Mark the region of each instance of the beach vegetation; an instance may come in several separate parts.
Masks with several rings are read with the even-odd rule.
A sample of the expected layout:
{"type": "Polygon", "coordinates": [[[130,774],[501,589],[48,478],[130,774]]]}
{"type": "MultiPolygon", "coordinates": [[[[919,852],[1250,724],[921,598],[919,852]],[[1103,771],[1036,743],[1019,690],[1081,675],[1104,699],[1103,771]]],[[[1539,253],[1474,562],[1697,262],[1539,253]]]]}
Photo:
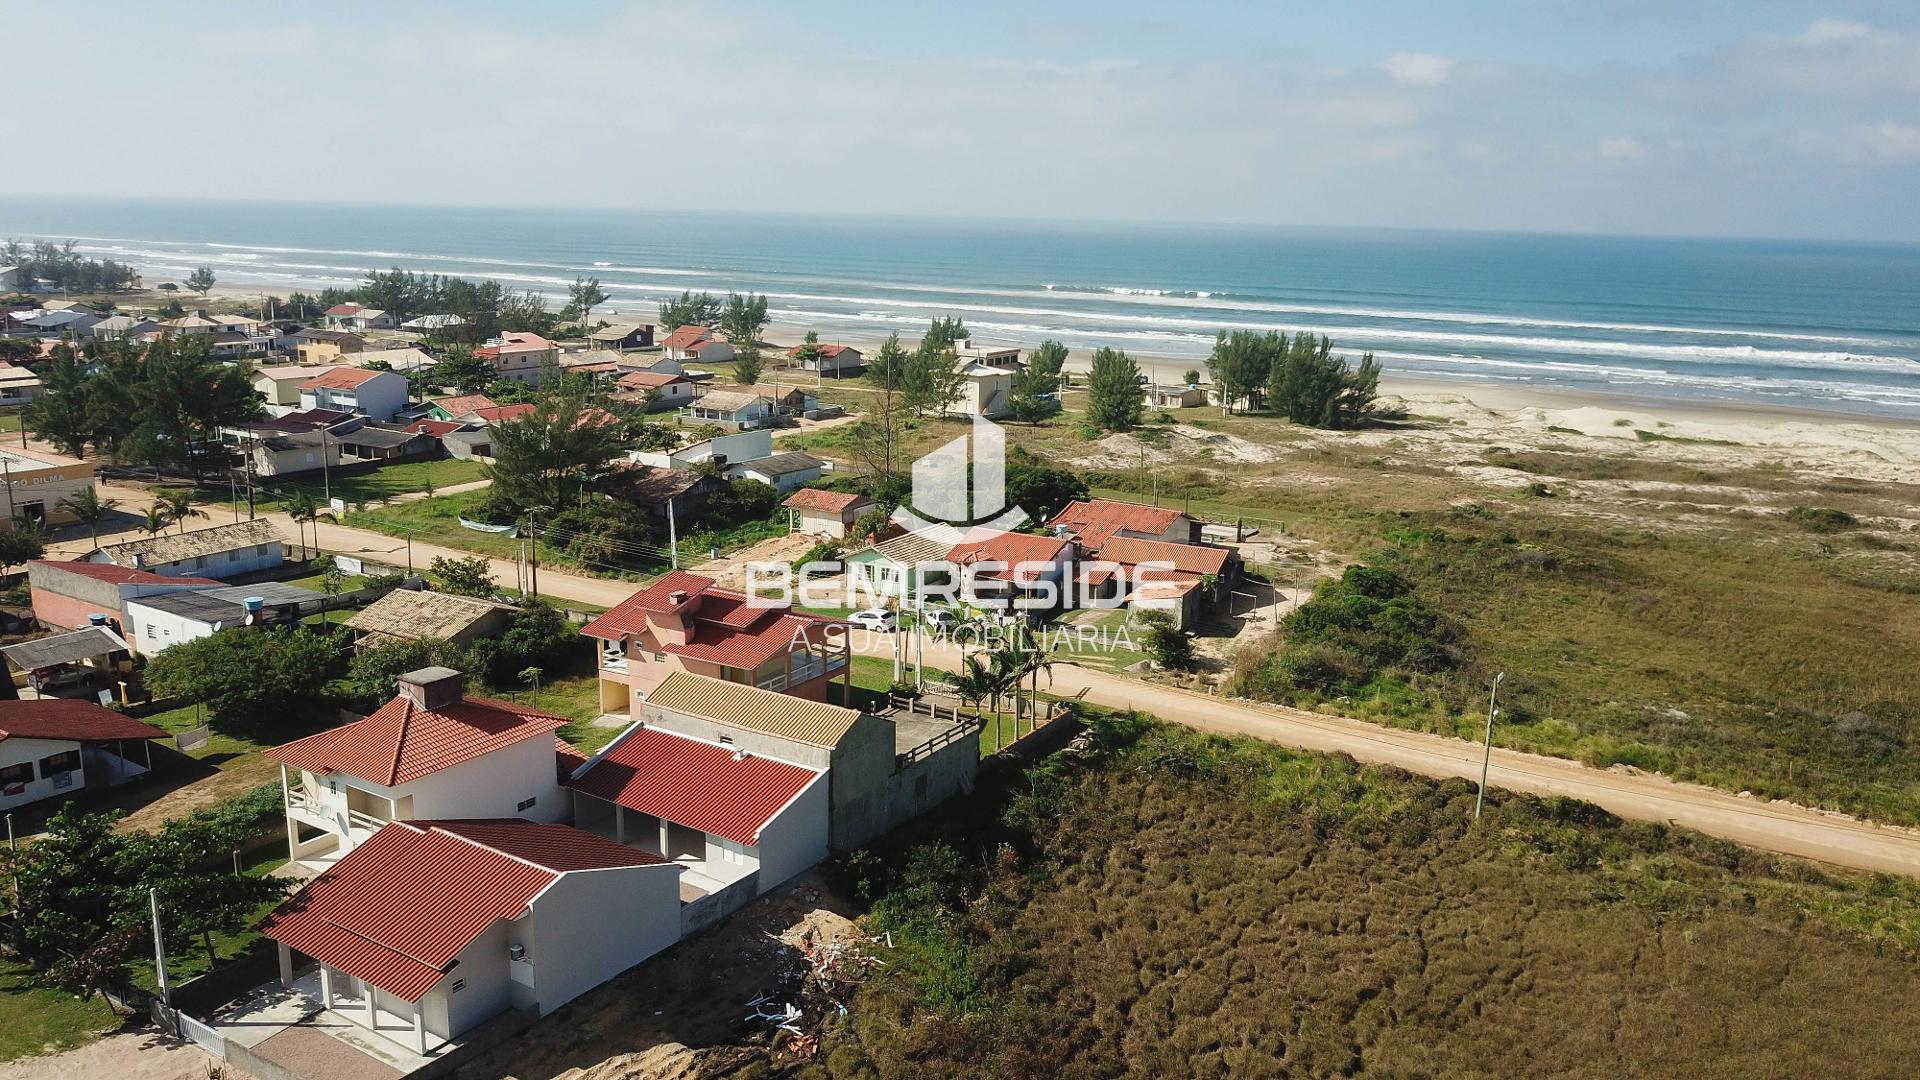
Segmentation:
{"type": "Polygon", "coordinates": [[[191,272],[185,282],[188,288],[204,296],[210,292],[216,283],[216,278],[212,269],[207,266],[201,266],[191,272]]]}
{"type": "Polygon", "coordinates": [[[1857,527],[1859,523],[1855,516],[1843,510],[1831,507],[1815,507],[1803,505],[1796,505],[1787,511],[1786,518],[1808,532],[1821,533],[1830,533],[1843,531],[1857,527]]]}
{"type": "MultiPolygon", "coordinates": [[[[76,254],[77,243],[71,240],[61,244],[42,241],[30,245],[14,238],[0,244],[0,266],[17,267],[25,281],[43,280],[65,293],[92,293],[127,289],[132,287],[138,276],[133,267],[111,260],[94,260],[76,254]]],[[[31,301],[23,306],[33,306],[31,301]]]]}

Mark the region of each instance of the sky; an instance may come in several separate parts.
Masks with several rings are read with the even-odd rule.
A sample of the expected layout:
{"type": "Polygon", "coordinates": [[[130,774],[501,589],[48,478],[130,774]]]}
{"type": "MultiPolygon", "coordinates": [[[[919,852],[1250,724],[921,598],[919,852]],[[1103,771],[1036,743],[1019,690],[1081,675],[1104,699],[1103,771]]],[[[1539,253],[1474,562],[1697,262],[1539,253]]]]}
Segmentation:
{"type": "Polygon", "coordinates": [[[1920,3],[1770,0],[1458,0],[1452,3],[1140,2],[813,2],[335,3],[73,3],[59,5],[64,30],[7,48],[10,116],[53,125],[0,157],[0,196],[35,194],[1451,228],[1920,241],[1920,3]]]}

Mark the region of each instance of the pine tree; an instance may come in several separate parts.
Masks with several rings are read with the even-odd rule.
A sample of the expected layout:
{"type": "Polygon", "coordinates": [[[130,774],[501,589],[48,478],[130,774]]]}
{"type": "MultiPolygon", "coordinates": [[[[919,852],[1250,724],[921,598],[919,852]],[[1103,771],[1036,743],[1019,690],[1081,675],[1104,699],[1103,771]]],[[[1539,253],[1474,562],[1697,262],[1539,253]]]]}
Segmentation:
{"type": "Polygon", "coordinates": [[[1137,425],[1145,410],[1138,365],[1122,351],[1103,347],[1093,354],[1089,383],[1088,423],[1101,430],[1122,431],[1137,425]]]}

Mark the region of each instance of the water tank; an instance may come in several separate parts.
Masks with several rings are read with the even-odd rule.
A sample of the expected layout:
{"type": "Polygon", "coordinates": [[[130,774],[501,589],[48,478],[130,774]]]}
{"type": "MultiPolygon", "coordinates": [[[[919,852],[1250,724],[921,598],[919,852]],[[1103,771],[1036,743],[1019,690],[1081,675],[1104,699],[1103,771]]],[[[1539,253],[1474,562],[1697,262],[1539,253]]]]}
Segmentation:
{"type": "Polygon", "coordinates": [[[88,614],[89,624],[93,626],[104,627],[109,624],[109,615],[99,612],[88,614]]]}
{"type": "Polygon", "coordinates": [[[249,613],[258,613],[264,608],[264,598],[259,596],[244,597],[242,601],[244,609],[249,613]]]}

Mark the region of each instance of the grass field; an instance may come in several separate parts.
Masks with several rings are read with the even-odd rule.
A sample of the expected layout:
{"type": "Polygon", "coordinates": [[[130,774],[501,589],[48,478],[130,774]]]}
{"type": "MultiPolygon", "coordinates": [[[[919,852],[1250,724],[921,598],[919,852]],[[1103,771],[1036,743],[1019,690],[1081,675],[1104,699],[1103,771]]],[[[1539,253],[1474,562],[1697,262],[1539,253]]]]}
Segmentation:
{"type": "MultiPolygon", "coordinates": [[[[257,481],[258,485],[272,492],[306,492],[324,507],[326,495],[344,500],[350,507],[381,502],[401,496],[425,493],[430,485],[436,490],[485,479],[484,465],[473,460],[450,459],[407,462],[384,466],[373,472],[334,477],[330,484],[323,485],[318,478],[303,477],[296,482],[257,481]]],[[[274,499],[274,509],[284,508],[280,500],[274,499]]],[[[215,498],[225,494],[216,492],[215,498]]]]}
{"type": "Polygon", "coordinates": [[[33,986],[29,980],[30,968],[0,956],[0,1062],[77,1047],[118,1026],[121,1020],[98,996],[80,1000],[60,991],[33,986]]]}
{"type": "Polygon", "coordinates": [[[1623,823],[1584,803],[1500,796],[1476,827],[1471,783],[1427,781],[1392,770],[1156,725],[1101,726],[1094,750],[995,781],[844,868],[847,890],[877,896],[864,929],[892,936],[840,1022],[831,1020],[817,1069],[827,1076],[1194,1075],[1610,1076],[1903,1075],[1920,1046],[1920,883],[1833,873],[1658,826],[1623,823]],[[1835,1002],[1874,1002],[1834,1024],[1835,1002]]]}

